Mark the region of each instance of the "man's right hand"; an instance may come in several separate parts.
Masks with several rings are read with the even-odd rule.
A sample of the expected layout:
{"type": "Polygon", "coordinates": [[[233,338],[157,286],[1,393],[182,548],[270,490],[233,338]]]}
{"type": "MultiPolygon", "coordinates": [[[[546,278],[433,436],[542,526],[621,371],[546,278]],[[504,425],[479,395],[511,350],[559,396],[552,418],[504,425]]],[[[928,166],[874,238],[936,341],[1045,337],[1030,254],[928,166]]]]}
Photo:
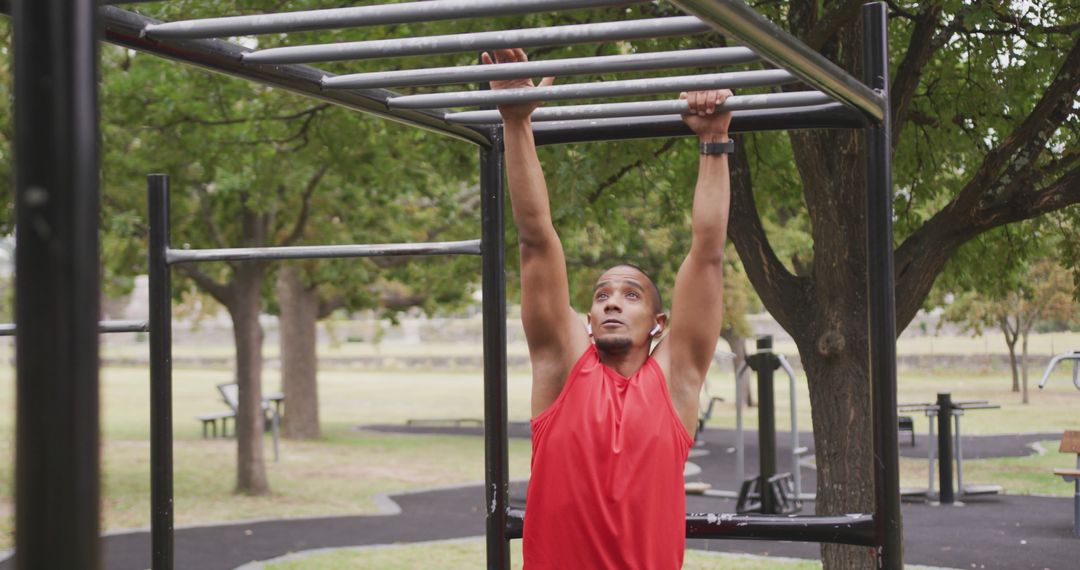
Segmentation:
{"type": "MultiPolygon", "coordinates": [[[[539,102],[527,102],[517,104],[497,106],[504,122],[528,121],[532,113],[540,104],[539,102]]],[[[525,52],[519,48],[511,49],[495,50],[495,61],[493,62],[491,56],[488,52],[484,52],[481,57],[483,64],[528,62],[525,52]]],[[[492,90],[523,88],[534,88],[533,80],[526,78],[505,80],[491,81],[490,86],[492,90]]],[[[554,84],[554,77],[545,77],[539,83],[540,88],[554,84]]]]}

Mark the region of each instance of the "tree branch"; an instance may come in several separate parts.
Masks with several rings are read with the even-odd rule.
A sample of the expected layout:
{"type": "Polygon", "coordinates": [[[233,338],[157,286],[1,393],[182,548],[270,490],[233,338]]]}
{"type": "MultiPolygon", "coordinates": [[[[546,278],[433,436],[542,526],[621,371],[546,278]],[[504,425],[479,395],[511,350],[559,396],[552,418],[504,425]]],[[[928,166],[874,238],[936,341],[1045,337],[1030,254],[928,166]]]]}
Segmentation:
{"type": "Polygon", "coordinates": [[[917,16],[904,58],[898,67],[890,90],[893,115],[892,120],[893,129],[891,143],[894,149],[900,139],[900,134],[909,114],[909,110],[924,69],[931,56],[936,50],[932,41],[942,9],[941,4],[931,4],[923,9],[917,16]]]}
{"type": "Polygon", "coordinates": [[[736,151],[730,159],[731,167],[731,205],[728,234],[746,270],[747,275],[766,307],[786,330],[795,330],[799,323],[795,322],[795,307],[806,306],[806,278],[793,275],[784,266],[772,248],[765,231],[754,200],[751,174],[745,146],[740,137],[736,142],[736,151]]]}
{"type": "Polygon", "coordinates": [[[680,139],[672,137],[668,139],[656,150],[651,153],[650,158],[642,158],[629,164],[625,165],[598,185],[589,196],[587,200],[591,204],[596,202],[602,196],[603,191],[615,184],[625,176],[631,172],[639,168],[647,162],[652,160],[658,158],[672,148],[680,139]]]}
{"type": "Polygon", "coordinates": [[[287,246],[294,244],[304,233],[309,216],[310,210],[310,200],[316,188],[329,169],[329,165],[325,164],[320,167],[308,181],[302,194],[301,209],[291,231],[281,242],[282,245],[287,246]]]}
{"type": "Polygon", "coordinates": [[[983,163],[947,209],[957,209],[961,212],[973,212],[981,203],[995,198],[1021,176],[1021,170],[1034,168],[1036,158],[1046,147],[1047,140],[1069,115],[1077,93],[1080,89],[1080,36],[1078,36],[1054,79],[1039,101],[1022,123],[989,152],[983,163]]]}
{"type": "Polygon", "coordinates": [[[191,264],[177,264],[177,270],[195,282],[198,287],[207,293],[219,303],[228,308],[233,304],[233,300],[231,292],[231,288],[227,285],[219,283],[195,265],[191,264]]]}
{"type": "Polygon", "coordinates": [[[866,2],[862,0],[843,0],[836,4],[833,4],[823,16],[813,24],[812,28],[804,38],[804,42],[812,49],[816,51],[821,51],[827,41],[833,37],[841,27],[855,20],[859,17],[862,5],[866,2]]]}

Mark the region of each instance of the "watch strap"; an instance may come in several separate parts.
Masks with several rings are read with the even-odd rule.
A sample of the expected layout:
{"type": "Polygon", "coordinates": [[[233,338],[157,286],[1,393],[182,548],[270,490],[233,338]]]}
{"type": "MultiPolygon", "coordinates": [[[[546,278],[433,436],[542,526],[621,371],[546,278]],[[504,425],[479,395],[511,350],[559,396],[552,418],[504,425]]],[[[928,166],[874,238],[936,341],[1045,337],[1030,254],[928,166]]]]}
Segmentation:
{"type": "Polygon", "coordinates": [[[699,151],[701,155],[733,154],[735,148],[735,144],[733,140],[729,139],[722,142],[699,142],[699,151]]]}

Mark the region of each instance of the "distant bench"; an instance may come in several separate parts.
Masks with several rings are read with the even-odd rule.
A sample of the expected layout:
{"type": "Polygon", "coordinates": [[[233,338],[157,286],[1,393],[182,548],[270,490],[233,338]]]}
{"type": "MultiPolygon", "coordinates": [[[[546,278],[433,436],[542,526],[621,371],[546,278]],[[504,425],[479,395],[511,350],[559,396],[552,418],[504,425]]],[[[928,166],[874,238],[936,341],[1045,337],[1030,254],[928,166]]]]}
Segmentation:
{"type": "Polygon", "coordinates": [[[1057,468],[1053,469],[1054,474],[1063,478],[1064,482],[1071,482],[1075,484],[1074,505],[1074,535],[1080,539],[1080,431],[1065,431],[1060,444],[1059,452],[1064,453],[1073,453],[1077,455],[1075,468],[1057,468]]]}
{"type": "MultiPolygon", "coordinates": [[[[211,433],[214,438],[218,438],[218,423],[221,423],[221,437],[229,437],[228,426],[230,418],[234,421],[234,436],[235,434],[235,420],[239,403],[239,394],[238,383],[226,383],[216,385],[223,401],[231,410],[227,411],[197,415],[196,419],[202,422],[203,439],[207,438],[211,433]]],[[[273,441],[275,461],[279,458],[279,428],[284,395],[280,393],[272,393],[263,397],[262,410],[264,414],[266,429],[270,430],[273,441]]]]}

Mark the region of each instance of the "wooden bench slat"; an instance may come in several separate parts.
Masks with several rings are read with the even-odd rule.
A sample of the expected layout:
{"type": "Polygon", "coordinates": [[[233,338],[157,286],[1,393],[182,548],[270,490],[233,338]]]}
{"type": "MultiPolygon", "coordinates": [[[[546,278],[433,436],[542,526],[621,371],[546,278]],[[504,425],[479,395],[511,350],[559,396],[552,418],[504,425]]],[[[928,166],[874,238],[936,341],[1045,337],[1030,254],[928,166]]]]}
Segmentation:
{"type": "Polygon", "coordinates": [[[1068,430],[1064,432],[1059,448],[1059,452],[1066,453],[1075,453],[1080,454],[1080,430],[1068,430]]]}
{"type": "Polygon", "coordinates": [[[1080,477],[1080,469],[1072,468],[1074,469],[1062,468],[1054,468],[1054,474],[1058,476],[1080,477]]]}

